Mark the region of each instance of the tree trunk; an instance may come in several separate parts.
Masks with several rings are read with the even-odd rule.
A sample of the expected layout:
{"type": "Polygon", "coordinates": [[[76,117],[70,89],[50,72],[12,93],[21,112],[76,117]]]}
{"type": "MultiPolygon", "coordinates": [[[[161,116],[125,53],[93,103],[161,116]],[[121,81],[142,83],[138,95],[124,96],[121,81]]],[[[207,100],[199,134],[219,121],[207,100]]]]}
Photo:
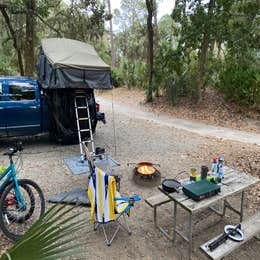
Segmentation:
{"type": "Polygon", "coordinates": [[[153,0],[154,10],[153,9],[154,25],[154,53],[156,53],[156,50],[158,46],[158,36],[159,38],[158,31],[158,16],[157,18],[158,12],[158,8],[156,0],[153,0]]]}
{"type": "Polygon", "coordinates": [[[26,3],[26,25],[25,46],[25,50],[24,54],[25,64],[25,75],[28,76],[33,76],[35,69],[35,57],[34,59],[35,51],[34,53],[35,47],[35,19],[34,14],[36,5],[35,0],[27,0],[26,3]]]}
{"type": "Polygon", "coordinates": [[[153,15],[153,9],[154,11],[153,4],[153,0],[146,0],[146,5],[148,13],[147,19],[147,23],[148,41],[148,53],[147,57],[148,61],[148,86],[146,98],[147,102],[151,102],[153,98],[152,95],[153,91],[152,87],[153,75],[153,36],[154,34],[152,21],[153,15]]]}
{"type": "MultiPolygon", "coordinates": [[[[195,93],[194,98],[195,96],[195,102],[198,103],[201,101],[202,95],[202,89],[204,84],[204,80],[203,80],[205,73],[205,66],[207,55],[208,50],[210,41],[210,30],[209,26],[204,27],[206,28],[203,36],[203,40],[201,46],[198,56],[199,56],[199,67],[196,82],[195,93]]],[[[213,13],[213,9],[215,4],[215,0],[210,0],[209,4],[208,15],[208,16],[210,20],[213,13]]]]}
{"type": "Polygon", "coordinates": [[[203,83],[203,79],[205,72],[205,66],[207,54],[209,43],[208,35],[204,34],[202,45],[199,54],[199,66],[198,75],[196,80],[195,97],[195,102],[198,103],[201,101],[201,95],[203,83]]]}
{"type": "MultiPolygon", "coordinates": [[[[158,21],[157,16],[158,12],[158,8],[156,0],[154,0],[154,15],[153,13],[154,19],[154,53],[156,56],[156,51],[157,53],[159,38],[158,40],[159,35],[158,28],[158,21]]],[[[159,97],[159,85],[156,85],[155,88],[155,96],[158,97],[159,97]]]]}
{"type": "Polygon", "coordinates": [[[111,52],[111,60],[112,68],[115,67],[115,57],[116,59],[115,54],[114,42],[113,31],[113,25],[112,20],[111,5],[110,0],[107,0],[108,4],[108,9],[110,18],[109,23],[110,21],[110,36],[111,52]]]}
{"type": "Polygon", "coordinates": [[[8,14],[6,11],[6,6],[2,5],[0,5],[0,9],[2,14],[4,18],[10,33],[13,42],[13,46],[17,54],[18,64],[21,77],[22,76],[24,76],[24,70],[22,58],[22,55],[20,47],[18,46],[17,39],[15,31],[12,26],[9,15],[8,14]]]}
{"type": "Polygon", "coordinates": [[[221,58],[221,47],[222,43],[220,40],[217,44],[217,50],[218,48],[217,55],[217,59],[220,60],[221,58]]]}

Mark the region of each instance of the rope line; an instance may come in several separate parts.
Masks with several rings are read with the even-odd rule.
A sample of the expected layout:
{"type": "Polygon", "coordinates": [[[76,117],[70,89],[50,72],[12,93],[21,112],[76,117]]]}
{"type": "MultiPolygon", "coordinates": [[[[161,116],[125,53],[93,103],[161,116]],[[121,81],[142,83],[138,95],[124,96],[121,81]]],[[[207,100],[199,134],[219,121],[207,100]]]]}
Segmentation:
{"type": "Polygon", "coordinates": [[[114,101],[113,88],[112,90],[112,113],[113,123],[113,127],[114,143],[114,154],[116,157],[117,153],[117,148],[116,135],[115,120],[114,105],[114,101]]]}

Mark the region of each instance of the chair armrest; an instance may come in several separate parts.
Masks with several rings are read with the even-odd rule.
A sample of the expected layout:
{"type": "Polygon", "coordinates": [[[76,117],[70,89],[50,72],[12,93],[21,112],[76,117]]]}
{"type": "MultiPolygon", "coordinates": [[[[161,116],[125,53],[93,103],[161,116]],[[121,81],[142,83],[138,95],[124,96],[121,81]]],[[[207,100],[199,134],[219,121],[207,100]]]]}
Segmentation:
{"type": "Polygon", "coordinates": [[[119,200],[124,201],[128,201],[129,203],[133,202],[132,203],[136,201],[140,201],[142,199],[137,195],[132,196],[134,197],[122,198],[124,197],[118,198],[114,198],[115,201],[121,201],[119,200]]]}

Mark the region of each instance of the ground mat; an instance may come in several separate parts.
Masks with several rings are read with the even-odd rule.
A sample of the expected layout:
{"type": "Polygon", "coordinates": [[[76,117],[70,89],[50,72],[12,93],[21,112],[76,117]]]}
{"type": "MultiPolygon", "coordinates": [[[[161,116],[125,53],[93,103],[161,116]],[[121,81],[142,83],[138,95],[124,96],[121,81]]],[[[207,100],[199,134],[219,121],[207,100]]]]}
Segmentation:
{"type": "Polygon", "coordinates": [[[76,188],[72,190],[67,192],[63,192],[59,194],[49,197],[47,201],[53,203],[60,203],[73,204],[77,204],[86,206],[90,206],[90,202],[87,194],[87,190],[83,188],[76,188]]]}
{"type": "MultiPolygon", "coordinates": [[[[64,158],[64,160],[72,174],[76,175],[85,174],[90,174],[90,170],[88,162],[85,159],[82,163],[81,157],[79,156],[71,156],[73,157],[64,158]]],[[[106,156],[102,159],[96,158],[95,161],[95,165],[105,171],[107,167],[112,169],[113,168],[120,165],[118,162],[113,159],[108,155],[104,155],[106,156]]]]}

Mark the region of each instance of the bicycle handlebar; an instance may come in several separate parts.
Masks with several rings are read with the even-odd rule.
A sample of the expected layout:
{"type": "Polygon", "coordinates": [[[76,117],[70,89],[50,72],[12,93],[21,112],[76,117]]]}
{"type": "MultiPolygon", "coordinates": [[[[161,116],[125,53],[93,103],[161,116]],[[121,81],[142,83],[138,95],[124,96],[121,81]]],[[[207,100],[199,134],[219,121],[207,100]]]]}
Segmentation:
{"type": "Polygon", "coordinates": [[[15,154],[18,150],[14,148],[10,148],[9,147],[8,152],[3,153],[3,155],[6,155],[11,156],[15,154]]]}
{"type": "Polygon", "coordinates": [[[8,152],[6,152],[2,155],[8,155],[9,157],[13,156],[16,152],[24,150],[23,149],[22,142],[17,142],[14,148],[12,147],[8,149],[8,152]]]}

